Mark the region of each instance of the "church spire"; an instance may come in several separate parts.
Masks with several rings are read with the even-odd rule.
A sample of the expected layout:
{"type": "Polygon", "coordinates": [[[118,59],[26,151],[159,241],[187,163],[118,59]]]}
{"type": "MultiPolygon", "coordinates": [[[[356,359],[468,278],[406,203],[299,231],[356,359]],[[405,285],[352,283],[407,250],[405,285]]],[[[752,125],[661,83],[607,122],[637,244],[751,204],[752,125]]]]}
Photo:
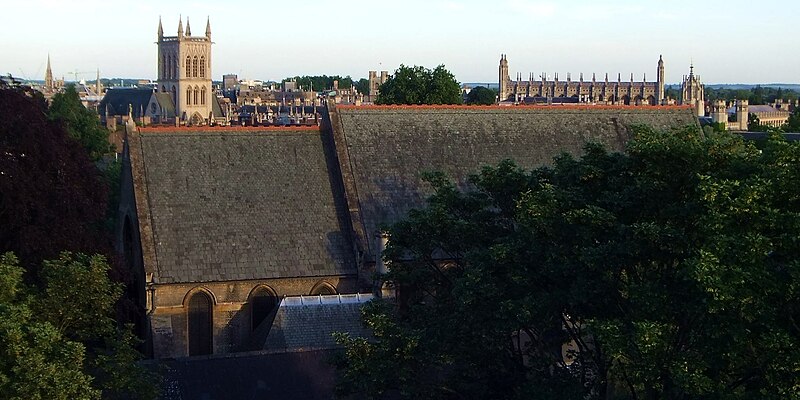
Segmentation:
{"type": "Polygon", "coordinates": [[[190,37],[191,36],[191,32],[189,18],[187,15],[186,33],[185,34],[190,37]]]}
{"type": "Polygon", "coordinates": [[[161,18],[159,15],[158,33],[158,38],[160,41],[163,37],[163,28],[161,18]]]}
{"type": "Polygon", "coordinates": [[[209,40],[211,35],[210,21],[210,17],[207,17],[207,22],[206,26],[205,35],[209,40]]]}
{"type": "Polygon", "coordinates": [[[179,21],[178,30],[177,35],[178,33],[178,37],[182,37],[183,35],[183,30],[182,17],[179,17],[179,21]]]}
{"type": "Polygon", "coordinates": [[[48,53],[47,64],[45,79],[45,86],[46,90],[51,91],[53,90],[53,77],[51,68],[50,57],[48,53]]]}

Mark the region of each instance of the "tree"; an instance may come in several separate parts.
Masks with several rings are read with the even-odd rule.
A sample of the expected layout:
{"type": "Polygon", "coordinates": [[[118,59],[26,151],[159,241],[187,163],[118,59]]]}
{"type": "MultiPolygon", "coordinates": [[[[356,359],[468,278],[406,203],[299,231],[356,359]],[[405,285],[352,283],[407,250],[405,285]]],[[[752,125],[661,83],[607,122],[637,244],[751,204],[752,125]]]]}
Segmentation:
{"type": "Polygon", "coordinates": [[[0,258],[0,350],[4,356],[0,360],[0,391],[4,398],[54,398],[61,399],[102,397],[107,399],[128,398],[154,398],[157,393],[154,383],[157,377],[135,363],[142,357],[135,349],[137,343],[129,327],[119,327],[113,318],[114,305],[121,296],[122,286],[111,281],[108,277],[109,266],[102,255],[89,256],[64,252],[57,259],[44,262],[40,278],[41,286],[26,286],[22,280],[23,271],[13,253],[7,253],[0,258]]]}
{"type": "Polygon", "coordinates": [[[668,133],[637,127],[625,154],[609,153],[598,145],[587,145],[580,160],[565,154],[556,158],[552,166],[525,172],[507,160],[472,177],[473,190],[461,192],[440,173],[427,177],[436,190],[425,209],[410,212],[407,219],[393,226],[385,257],[391,269],[384,282],[398,290],[397,305],[379,301],[364,308],[363,319],[374,333],[374,341],[338,336],[345,349],[339,393],[377,397],[387,393],[403,398],[575,399],[796,398],[800,377],[800,250],[800,198],[795,189],[800,180],[800,146],[773,135],[759,149],[728,133],[704,135],[695,127],[668,133]]]}
{"type": "Polygon", "coordinates": [[[401,64],[392,76],[379,87],[380,92],[376,101],[377,104],[407,104],[411,105],[434,104],[462,104],[462,99],[459,85],[454,76],[443,65],[439,65],[433,70],[420,66],[408,67],[401,64]]]}
{"type": "Polygon", "coordinates": [[[28,303],[22,280],[23,269],[19,266],[18,261],[10,252],[0,256],[0,328],[0,392],[4,399],[98,399],[101,392],[92,387],[92,377],[82,371],[85,350],[82,344],[66,339],[60,331],[52,324],[38,319],[28,303]]]}
{"type": "Polygon", "coordinates": [[[800,107],[796,107],[793,111],[788,118],[786,123],[783,128],[784,132],[800,133],[800,107]]]}
{"type": "Polygon", "coordinates": [[[13,251],[20,257],[21,263],[27,269],[38,267],[43,259],[55,257],[63,250],[110,254],[110,241],[103,225],[107,204],[107,191],[101,180],[100,173],[78,141],[70,137],[61,123],[46,119],[46,105],[41,95],[27,87],[0,82],[0,227],[0,252],[13,251]]]}
{"type": "Polygon", "coordinates": [[[108,140],[108,131],[100,125],[98,115],[94,112],[85,108],[81,103],[80,99],[73,85],[68,85],[63,93],[54,94],[48,113],[50,120],[58,122],[62,124],[71,137],[75,138],[84,148],[92,161],[96,161],[114,150],[108,140]]]}
{"type": "Polygon", "coordinates": [[[369,80],[365,78],[360,78],[355,84],[355,86],[359,93],[364,95],[368,95],[369,93],[370,83],[369,85],[369,80]]]}
{"type": "Polygon", "coordinates": [[[466,104],[477,105],[492,105],[496,103],[497,97],[497,93],[492,90],[482,86],[478,86],[469,91],[467,97],[466,104]]]}

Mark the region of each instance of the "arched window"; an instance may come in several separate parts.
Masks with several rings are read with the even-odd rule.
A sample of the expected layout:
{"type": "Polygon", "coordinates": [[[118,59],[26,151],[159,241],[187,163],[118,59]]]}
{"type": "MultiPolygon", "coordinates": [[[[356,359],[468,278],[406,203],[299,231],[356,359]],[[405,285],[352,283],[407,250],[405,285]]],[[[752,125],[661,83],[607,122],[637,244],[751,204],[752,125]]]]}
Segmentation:
{"type": "Polygon", "coordinates": [[[199,290],[191,296],[188,302],[188,314],[187,316],[189,356],[211,354],[212,352],[212,340],[213,342],[212,329],[213,314],[212,300],[208,294],[199,290]]]}
{"type": "Polygon", "coordinates": [[[198,77],[198,71],[199,65],[198,58],[196,55],[193,60],[193,64],[192,73],[193,71],[192,77],[198,77]]]}
{"type": "Polygon", "coordinates": [[[200,78],[205,78],[206,72],[206,65],[205,58],[206,57],[202,56],[200,58],[200,75],[199,73],[200,78]]]}
{"type": "Polygon", "coordinates": [[[187,88],[186,93],[186,103],[187,105],[191,105],[191,100],[192,90],[191,88],[187,88]]]}
{"type": "Polygon", "coordinates": [[[194,92],[193,104],[197,105],[198,104],[199,104],[198,100],[199,94],[199,88],[196,86],[195,85],[194,92]]]}
{"type": "Polygon", "coordinates": [[[201,105],[205,105],[206,103],[206,88],[204,85],[201,89],[200,103],[201,105]]]}
{"type": "Polygon", "coordinates": [[[278,304],[277,297],[270,289],[260,286],[255,289],[250,296],[251,324],[251,329],[256,330],[270,315],[278,304]]]}
{"type": "Polygon", "coordinates": [[[190,56],[187,56],[186,59],[185,72],[186,78],[191,77],[191,60],[190,56]]]}
{"type": "Polygon", "coordinates": [[[337,294],[336,289],[330,284],[323,281],[316,284],[311,290],[310,295],[333,295],[337,294]]]}

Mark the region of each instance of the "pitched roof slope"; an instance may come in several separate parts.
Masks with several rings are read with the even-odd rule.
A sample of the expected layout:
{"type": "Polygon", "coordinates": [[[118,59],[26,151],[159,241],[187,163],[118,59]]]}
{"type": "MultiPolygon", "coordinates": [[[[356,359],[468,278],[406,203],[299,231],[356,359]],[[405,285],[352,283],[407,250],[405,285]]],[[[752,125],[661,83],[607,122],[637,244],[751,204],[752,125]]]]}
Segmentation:
{"type": "Polygon", "coordinates": [[[155,273],[157,283],[197,282],[354,274],[355,268],[350,243],[341,230],[344,214],[337,188],[329,173],[331,160],[319,130],[215,129],[214,128],[144,129],[133,138],[131,159],[133,164],[135,191],[140,216],[148,219],[143,226],[150,226],[152,245],[142,248],[154,254],[143,254],[147,270],[155,273]]]}
{"type": "MultiPolygon", "coordinates": [[[[337,295],[330,296],[318,296],[319,300],[313,296],[306,298],[307,303],[299,304],[297,298],[290,298],[294,304],[287,304],[287,299],[283,300],[275,316],[272,326],[264,344],[264,350],[276,352],[292,352],[331,349],[339,347],[332,336],[334,332],[341,332],[348,333],[353,337],[370,337],[370,330],[361,323],[360,311],[364,301],[352,301],[356,295],[348,295],[349,299],[344,302],[336,301],[337,295]]],[[[372,299],[368,295],[366,300],[372,299]]]]}
{"type": "Polygon", "coordinates": [[[629,135],[628,126],[632,124],[646,124],[657,128],[696,125],[697,120],[688,107],[583,107],[579,106],[509,107],[463,107],[454,106],[410,107],[365,107],[339,106],[332,112],[338,114],[339,124],[333,119],[334,136],[338,145],[346,144],[346,152],[339,152],[348,198],[357,198],[361,217],[354,217],[353,225],[362,244],[371,256],[372,236],[379,228],[396,222],[411,209],[423,206],[426,198],[432,193],[429,186],[420,179],[420,172],[434,170],[443,172],[463,184],[469,174],[477,172],[482,166],[494,164],[504,159],[512,159],[520,166],[529,169],[550,163],[561,151],[579,155],[585,142],[598,142],[613,150],[622,151],[629,135]]]}

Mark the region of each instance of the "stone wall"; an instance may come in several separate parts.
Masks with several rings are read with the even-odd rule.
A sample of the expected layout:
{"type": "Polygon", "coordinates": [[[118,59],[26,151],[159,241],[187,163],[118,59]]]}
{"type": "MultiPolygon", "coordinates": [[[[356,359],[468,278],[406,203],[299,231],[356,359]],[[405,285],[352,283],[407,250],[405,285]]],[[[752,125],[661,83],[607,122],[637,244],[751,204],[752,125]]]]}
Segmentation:
{"type": "Polygon", "coordinates": [[[358,291],[357,280],[353,277],[342,276],[338,277],[274,279],[267,280],[216,282],[197,284],[173,284],[155,285],[150,288],[150,295],[155,308],[149,318],[154,358],[183,357],[188,355],[187,326],[187,303],[190,295],[198,291],[203,291],[213,299],[213,354],[224,354],[246,350],[254,330],[251,323],[250,296],[255,288],[265,286],[277,295],[276,304],[285,296],[309,295],[314,287],[323,282],[330,284],[340,293],[354,293],[358,291]]]}

